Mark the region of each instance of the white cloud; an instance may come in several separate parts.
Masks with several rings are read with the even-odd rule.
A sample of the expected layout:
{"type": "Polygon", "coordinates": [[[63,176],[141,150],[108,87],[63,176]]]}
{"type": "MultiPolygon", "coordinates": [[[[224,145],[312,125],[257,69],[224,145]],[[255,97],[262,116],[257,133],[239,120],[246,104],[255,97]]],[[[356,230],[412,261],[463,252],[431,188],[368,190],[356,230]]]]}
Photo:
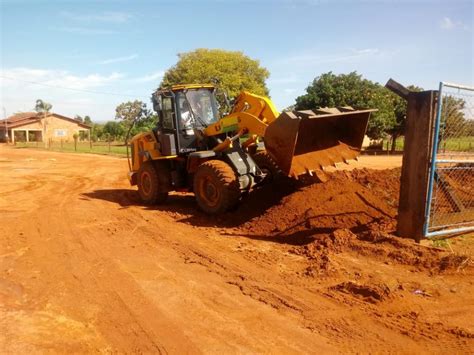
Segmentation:
{"type": "Polygon", "coordinates": [[[442,29],[446,29],[448,30],[454,28],[455,26],[454,22],[448,17],[444,17],[442,21],[440,22],[440,26],[442,29]]]}
{"type": "Polygon", "coordinates": [[[126,94],[126,87],[121,89],[117,87],[124,75],[115,72],[104,75],[95,73],[82,75],[63,70],[56,70],[18,67],[16,68],[7,68],[0,70],[0,85],[2,92],[0,99],[0,107],[5,107],[8,115],[20,111],[32,111],[36,99],[40,98],[53,104],[53,111],[71,117],[77,114],[84,115],[91,115],[94,119],[103,121],[113,118],[115,105],[128,99],[139,98],[134,93],[129,96],[105,95],[96,93],[109,93],[126,94]]]}
{"type": "Polygon", "coordinates": [[[143,76],[136,79],[134,80],[137,82],[151,82],[158,81],[162,79],[164,75],[164,71],[157,71],[143,76]]]}
{"type": "Polygon", "coordinates": [[[101,61],[97,64],[104,64],[102,65],[108,64],[120,62],[124,62],[136,59],[139,56],[136,54],[132,54],[132,55],[120,57],[112,58],[101,61]]]}
{"type": "Polygon", "coordinates": [[[128,21],[134,17],[132,14],[123,12],[106,12],[94,14],[76,14],[69,12],[61,12],[61,15],[75,21],[84,22],[96,22],[119,23],[124,23],[128,21]]]}
{"type": "Polygon", "coordinates": [[[448,17],[444,17],[440,22],[440,28],[444,30],[451,30],[458,29],[469,30],[469,26],[465,24],[461,21],[454,21],[450,18],[448,17]]]}
{"type": "MultiPolygon", "coordinates": [[[[17,85],[19,83],[27,84],[30,82],[35,82],[50,86],[64,87],[79,90],[85,90],[99,87],[107,85],[123,77],[122,74],[114,72],[109,75],[91,74],[83,76],[75,75],[67,71],[61,70],[51,70],[31,68],[21,68],[4,69],[0,72],[2,76],[9,79],[2,80],[2,85],[4,87],[17,85]]],[[[30,83],[32,85],[36,84],[30,83]]]]}
{"type": "Polygon", "coordinates": [[[80,27],[55,27],[52,29],[59,31],[77,34],[84,35],[110,35],[120,33],[118,32],[113,30],[103,29],[94,28],[80,27]]]}
{"type": "Polygon", "coordinates": [[[375,48],[367,48],[365,49],[357,49],[353,50],[354,53],[358,55],[371,55],[379,53],[379,49],[375,48]]]}
{"type": "Polygon", "coordinates": [[[292,88],[287,88],[283,90],[285,94],[292,94],[297,91],[295,90],[297,89],[292,88]]]}

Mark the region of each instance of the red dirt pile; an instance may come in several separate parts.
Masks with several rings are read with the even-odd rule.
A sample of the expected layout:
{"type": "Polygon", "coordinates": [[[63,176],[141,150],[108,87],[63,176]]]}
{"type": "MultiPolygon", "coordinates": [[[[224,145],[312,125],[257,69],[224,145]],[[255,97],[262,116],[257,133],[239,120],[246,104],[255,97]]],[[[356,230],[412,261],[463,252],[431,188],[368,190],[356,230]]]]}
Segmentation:
{"type": "Polygon", "coordinates": [[[384,224],[385,232],[391,232],[395,226],[394,222],[397,210],[399,169],[379,171],[372,171],[365,169],[351,172],[338,172],[331,174],[330,179],[324,183],[317,183],[304,187],[285,197],[276,205],[267,210],[263,215],[250,221],[243,227],[254,234],[264,235],[297,236],[311,231],[315,233],[329,233],[336,229],[349,229],[353,231],[365,231],[373,224],[384,224]]]}
{"type": "Polygon", "coordinates": [[[350,172],[337,172],[330,175],[326,183],[316,183],[303,187],[281,199],[279,203],[267,210],[264,214],[251,220],[243,226],[247,233],[261,237],[273,238],[296,246],[289,252],[306,257],[311,265],[302,273],[306,276],[326,275],[337,273],[337,266],[333,263],[334,255],[339,253],[348,252],[380,260],[389,263],[396,263],[439,272],[457,267],[466,260],[454,255],[445,256],[439,250],[415,244],[410,240],[401,239],[392,235],[396,228],[396,219],[398,201],[400,169],[384,170],[383,171],[363,169],[350,172]]]}

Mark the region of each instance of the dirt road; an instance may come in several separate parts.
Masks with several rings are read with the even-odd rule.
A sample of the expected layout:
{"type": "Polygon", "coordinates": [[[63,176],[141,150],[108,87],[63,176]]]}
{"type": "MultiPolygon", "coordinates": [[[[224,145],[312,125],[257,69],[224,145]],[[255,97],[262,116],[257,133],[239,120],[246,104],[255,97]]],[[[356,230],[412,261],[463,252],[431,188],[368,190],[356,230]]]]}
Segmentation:
{"type": "MultiPolygon", "coordinates": [[[[374,352],[421,353],[441,352],[468,353],[474,348],[473,303],[474,280],[470,259],[464,257],[454,268],[439,268],[433,260],[443,260],[447,253],[389,238],[380,242],[376,234],[368,234],[373,240],[361,240],[348,229],[312,228],[312,234],[291,238],[256,234],[247,226],[269,211],[265,202],[249,212],[250,197],[233,213],[217,218],[210,218],[196,211],[192,195],[173,195],[165,207],[147,207],[140,204],[136,193],[126,180],[127,163],[125,159],[101,156],[65,154],[0,146],[0,348],[13,353],[25,353],[33,351],[74,352],[98,351],[195,353],[202,352],[321,353],[374,352]],[[330,254],[322,254],[317,238],[322,238],[330,254]]],[[[382,157],[363,157],[380,168],[382,157]]]]}

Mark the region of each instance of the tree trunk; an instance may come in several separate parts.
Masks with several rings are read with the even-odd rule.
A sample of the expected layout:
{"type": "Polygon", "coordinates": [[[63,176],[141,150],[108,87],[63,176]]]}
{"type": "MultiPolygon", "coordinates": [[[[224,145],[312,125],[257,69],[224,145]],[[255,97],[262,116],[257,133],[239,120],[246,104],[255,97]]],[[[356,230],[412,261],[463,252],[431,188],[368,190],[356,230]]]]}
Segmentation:
{"type": "Polygon", "coordinates": [[[392,138],[391,153],[394,153],[396,149],[396,141],[398,137],[398,134],[392,134],[392,138]]]}

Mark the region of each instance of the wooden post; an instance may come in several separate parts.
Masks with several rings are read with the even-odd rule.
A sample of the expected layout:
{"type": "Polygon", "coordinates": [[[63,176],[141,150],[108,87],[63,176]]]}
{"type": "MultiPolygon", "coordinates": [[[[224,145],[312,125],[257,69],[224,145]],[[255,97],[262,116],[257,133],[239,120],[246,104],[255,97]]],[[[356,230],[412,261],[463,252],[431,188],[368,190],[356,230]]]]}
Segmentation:
{"type": "Polygon", "coordinates": [[[397,236],[412,238],[419,242],[424,236],[423,230],[425,222],[426,204],[429,182],[429,169],[433,139],[432,135],[435,120],[438,91],[411,92],[396,81],[391,79],[387,82],[386,87],[401,97],[407,100],[407,111],[402,169],[401,176],[397,228],[397,236]]]}
{"type": "Polygon", "coordinates": [[[410,92],[408,96],[407,117],[405,137],[405,141],[401,179],[398,217],[397,234],[402,237],[414,238],[418,243],[424,236],[423,229],[425,221],[426,203],[429,181],[429,169],[432,146],[432,131],[436,113],[437,91],[425,91],[423,92],[410,92]]]}

